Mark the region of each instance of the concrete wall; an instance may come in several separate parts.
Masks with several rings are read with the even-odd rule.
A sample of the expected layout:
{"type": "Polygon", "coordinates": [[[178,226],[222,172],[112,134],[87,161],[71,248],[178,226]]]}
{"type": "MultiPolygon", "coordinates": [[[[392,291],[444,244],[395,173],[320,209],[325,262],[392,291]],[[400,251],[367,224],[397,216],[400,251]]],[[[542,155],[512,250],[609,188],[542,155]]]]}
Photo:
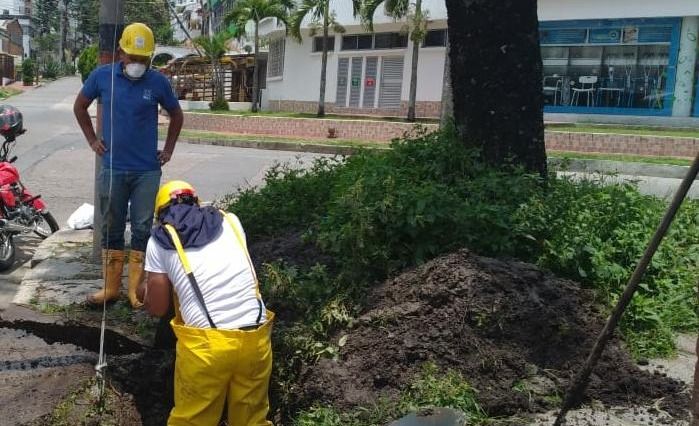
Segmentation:
{"type": "Polygon", "coordinates": [[[563,0],[538,0],[538,7],[539,19],[543,21],[550,20],[595,19],[636,18],[655,17],[678,17],[699,15],[699,1],[694,0],[563,0]]]}

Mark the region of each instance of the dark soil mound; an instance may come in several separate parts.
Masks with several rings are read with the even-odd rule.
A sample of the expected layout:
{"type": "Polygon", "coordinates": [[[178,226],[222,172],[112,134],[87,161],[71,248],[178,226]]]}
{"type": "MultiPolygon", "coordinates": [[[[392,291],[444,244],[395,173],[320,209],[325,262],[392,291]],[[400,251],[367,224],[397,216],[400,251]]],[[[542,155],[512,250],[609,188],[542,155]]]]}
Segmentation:
{"type": "MultiPolygon", "coordinates": [[[[458,370],[478,392],[478,399],[489,415],[506,415],[554,407],[563,395],[570,380],[583,362],[605,320],[595,304],[591,292],[580,288],[578,284],[557,278],[525,263],[501,261],[477,256],[463,250],[434,260],[417,269],[387,281],[373,292],[368,309],[348,333],[347,344],[340,350],[341,361],[323,360],[304,374],[300,405],[324,402],[343,410],[372,403],[379,396],[394,397],[411,382],[425,361],[431,361],[442,368],[458,370]]],[[[686,404],[684,385],[668,378],[639,371],[619,340],[615,339],[610,344],[593,374],[585,399],[595,399],[611,405],[634,403],[665,397],[686,404]]]]}

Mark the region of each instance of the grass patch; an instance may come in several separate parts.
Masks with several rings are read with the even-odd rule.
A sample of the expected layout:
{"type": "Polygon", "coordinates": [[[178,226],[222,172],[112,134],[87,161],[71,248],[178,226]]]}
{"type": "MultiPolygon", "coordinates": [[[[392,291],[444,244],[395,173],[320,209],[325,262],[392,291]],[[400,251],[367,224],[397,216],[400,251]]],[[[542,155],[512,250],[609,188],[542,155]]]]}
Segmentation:
{"type": "MultiPolygon", "coordinates": [[[[284,112],[262,111],[255,112],[234,110],[226,111],[212,111],[208,109],[195,110],[186,111],[196,113],[205,113],[229,115],[244,116],[255,116],[272,117],[295,118],[317,119],[328,120],[349,120],[370,121],[407,122],[406,118],[400,117],[386,117],[366,115],[356,115],[326,114],[324,117],[320,118],[314,113],[284,112]]],[[[419,118],[414,122],[426,124],[438,124],[440,119],[434,118],[419,118]]]]}
{"type": "Polygon", "coordinates": [[[692,162],[691,160],[673,157],[654,157],[624,154],[590,153],[559,151],[552,151],[548,150],[546,155],[550,158],[558,158],[579,159],[612,161],[629,162],[664,165],[686,166],[690,166],[692,162]]]}
{"type": "Polygon", "coordinates": [[[434,363],[425,363],[420,374],[406,391],[401,394],[397,401],[391,401],[384,399],[378,401],[372,407],[360,407],[348,413],[341,413],[330,407],[317,406],[300,414],[294,423],[295,426],[382,426],[393,420],[412,412],[418,413],[424,410],[437,407],[451,408],[462,411],[466,415],[467,425],[478,425],[486,423],[489,419],[477,403],[476,393],[460,373],[449,370],[442,373],[434,363]]]}
{"type": "Polygon", "coordinates": [[[642,126],[604,125],[586,124],[583,123],[579,124],[546,124],[546,130],[564,132],[587,133],[622,134],[631,135],[658,136],[699,138],[699,129],[695,128],[678,128],[660,127],[642,126]]]}
{"type": "Polygon", "coordinates": [[[23,92],[21,90],[10,87],[2,87],[4,88],[0,88],[0,100],[4,100],[21,93],[23,92]]]}

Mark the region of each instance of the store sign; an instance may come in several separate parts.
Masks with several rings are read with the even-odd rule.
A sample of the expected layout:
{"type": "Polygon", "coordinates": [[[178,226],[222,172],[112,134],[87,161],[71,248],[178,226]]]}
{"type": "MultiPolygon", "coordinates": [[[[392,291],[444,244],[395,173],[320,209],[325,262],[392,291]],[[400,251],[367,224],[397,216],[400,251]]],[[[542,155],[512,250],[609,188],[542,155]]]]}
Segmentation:
{"type": "Polygon", "coordinates": [[[375,79],[373,78],[367,78],[366,81],[366,86],[369,87],[374,87],[375,85],[375,79]]]}
{"type": "Polygon", "coordinates": [[[618,43],[620,40],[621,33],[620,29],[613,28],[615,29],[591,29],[589,35],[589,41],[591,44],[606,43],[618,43]]]}
{"type": "Polygon", "coordinates": [[[353,77],[351,81],[352,88],[353,87],[359,87],[360,85],[360,78],[358,77],[353,77]]]}

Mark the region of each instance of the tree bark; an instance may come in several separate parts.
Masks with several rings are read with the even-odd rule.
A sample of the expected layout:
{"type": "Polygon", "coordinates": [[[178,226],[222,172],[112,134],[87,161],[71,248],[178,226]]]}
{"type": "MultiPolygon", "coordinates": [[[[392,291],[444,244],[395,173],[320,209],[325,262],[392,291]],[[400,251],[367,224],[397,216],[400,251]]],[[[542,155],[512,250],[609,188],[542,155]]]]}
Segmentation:
{"type": "Polygon", "coordinates": [[[453,120],[453,95],[451,79],[451,75],[449,53],[450,48],[448,39],[446,45],[443,79],[443,83],[441,101],[440,124],[442,128],[448,125],[453,120]]]}
{"type": "Polygon", "coordinates": [[[253,86],[252,101],[252,112],[258,112],[259,83],[259,21],[255,21],[254,48],[255,55],[254,60],[253,86]]]}
{"type": "Polygon", "coordinates": [[[446,0],[450,49],[451,72],[454,102],[454,121],[465,145],[481,149],[483,157],[487,162],[498,165],[510,164],[523,166],[526,170],[546,176],[546,157],[544,141],[542,76],[542,65],[538,31],[537,0],[446,0]]]}
{"type": "Polygon", "coordinates": [[[327,41],[329,22],[329,0],[325,0],[323,3],[324,10],[323,11],[323,29],[322,52],[320,87],[319,101],[317,115],[319,117],[325,117],[325,102],[326,80],[327,61],[328,51],[327,41]]]}
{"type": "MultiPolygon", "coordinates": [[[[409,94],[409,99],[407,119],[408,122],[414,122],[416,118],[416,101],[417,77],[419,54],[420,44],[420,40],[412,40],[413,46],[411,60],[411,74],[409,94]]],[[[416,16],[421,16],[421,6],[422,0],[416,0],[415,9],[416,16]]]]}
{"type": "Polygon", "coordinates": [[[67,62],[65,53],[67,48],[67,42],[69,26],[68,15],[69,0],[63,0],[63,7],[61,11],[61,62],[64,66],[67,62]]]}

